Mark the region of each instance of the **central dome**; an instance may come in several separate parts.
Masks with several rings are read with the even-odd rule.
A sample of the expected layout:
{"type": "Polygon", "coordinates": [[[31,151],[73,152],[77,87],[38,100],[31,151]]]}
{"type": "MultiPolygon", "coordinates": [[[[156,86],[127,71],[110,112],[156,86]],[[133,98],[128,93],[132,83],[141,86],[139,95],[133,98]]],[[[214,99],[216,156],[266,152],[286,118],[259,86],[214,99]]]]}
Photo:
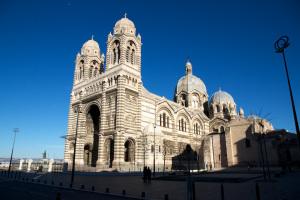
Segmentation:
{"type": "Polygon", "coordinates": [[[202,80],[192,74],[192,65],[190,61],[189,60],[186,64],[186,75],[180,78],[177,84],[177,89],[176,91],[178,95],[181,91],[187,92],[185,93],[190,93],[194,91],[204,94],[207,96],[207,92],[206,87],[202,80]]]}
{"type": "Polygon", "coordinates": [[[126,17],[126,13],[125,16],[121,19],[116,22],[114,29],[114,34],[122,34],[135,35],[136,31],[135,25],[134,24],[131,20],[126,17]]]}

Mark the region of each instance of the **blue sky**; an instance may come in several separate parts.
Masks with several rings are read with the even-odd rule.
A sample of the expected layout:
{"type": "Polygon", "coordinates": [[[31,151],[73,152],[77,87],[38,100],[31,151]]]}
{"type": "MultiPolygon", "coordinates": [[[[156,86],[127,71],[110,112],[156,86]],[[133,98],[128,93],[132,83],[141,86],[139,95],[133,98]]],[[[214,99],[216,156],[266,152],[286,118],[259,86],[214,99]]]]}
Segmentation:
{"type": "Polygon", "coordinates": [[[144,86],[152,92],[171,99],[178,79],[185,73],[184,65],[187,58],[191,59],[193,66],[193,73],[203,80],[210,96],[221,87],[233,96],[238,106],[242,106],[247,114],[258,114],[271,120],[275,128],[283,128],[295,131],[286,78],[284,72],[282,57],[274,52],[273,43],[280,35],[287,34],[290,38],[291,44],[286,53],[298,115],[300,118],[300,54],[300,4],[295,0],[273,0],[231,1],[219,0],[193,1],[189,0],[175,1],[140,1],[126,0],[94,1],[90,0],[80,1],[26,1],[1,0],[0,5],[0,68],[1,72],[0,87],[1,94],[0,103],[1,107],[0,122],[0,157],[8,157],[11,151],[13,128],[18,127],[20,131],[17,136],[15,157],[41,157],[44,150],[48,152],[50,157],[63,158],[64,142],[60,137],[66,133],[69,98],[71,91],[75,57],[84,42],[93,36],[98,41],[102,52],[106,53],[106,40],[116,21],[126,14],[135,24],[138,32],[142,37],[142,78],[144,86]]]}

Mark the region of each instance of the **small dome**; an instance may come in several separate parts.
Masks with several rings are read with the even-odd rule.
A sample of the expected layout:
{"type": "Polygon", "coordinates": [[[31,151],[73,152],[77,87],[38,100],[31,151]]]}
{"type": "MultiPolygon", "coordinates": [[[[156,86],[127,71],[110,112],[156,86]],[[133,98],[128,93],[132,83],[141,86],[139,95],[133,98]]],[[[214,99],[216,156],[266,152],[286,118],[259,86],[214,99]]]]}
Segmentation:
{"type": "Polygon", "coordinates": [[[131,35],[135,35],[136,31],[135,25],[134,24],[131,20],[126,17],[126,13],[125,16],[121,19],[116,22],[114,29],[114,34],[119,34],[123,33],[131,35]]]}
{"type": "Polygon", "coordinates": [[[82,55],[99,56],[100,58],[100,48],[98,43],[99,42],[95,41],[93,38],[89,40],[84,43],[81,49],[81,53],[82,55]]]}
{"type": "Polygon", "coordinates": [[[231,105],[236,105],[232,96],[228,93],[224,91],[220,90],[216,92],[211,96],[209,103],[210,104],[219,104],[224,105],[222,104],[231,105]]]}
{"type": "Polygon", "coordinates": [[[96,40],[91,39],[89,40],[84,43],[82,48],[91,47],[96,49],[100,49],[98,42],[94,41],[96,40]]]}

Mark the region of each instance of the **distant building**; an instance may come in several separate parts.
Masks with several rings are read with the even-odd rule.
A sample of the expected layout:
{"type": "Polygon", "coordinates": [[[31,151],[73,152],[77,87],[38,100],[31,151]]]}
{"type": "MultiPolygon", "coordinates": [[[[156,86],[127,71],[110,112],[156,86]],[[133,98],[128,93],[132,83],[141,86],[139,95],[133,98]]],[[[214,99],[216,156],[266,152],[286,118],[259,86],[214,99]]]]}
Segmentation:
{"type": "Polygon", "coordinates": [[[69,109],[68,126],[68,132],[65,143],[64,160],[70,164],[72,163],[74,147],[74,139],[77,121],[77,114],[74,109],[78,105],[82,108],[78,116],[78,139],[76,149],[76,159],[77,169],[88,170],[114,169],[121,170],[141,170],[144,165],[153,167],[154,151],[155,157],[156,170],[162,171],[164,166],[166,170],[177,169],[186,169],[188,163],[190,168],[219,168],[242,164],[256,159],[257,153],[257,147],[253,140],[253,134],[273,131],[272,125],[266,120],[251,116],[246,117],[241,107],[237,113],[237,106],[232,96],[227,92],[220,90],[212,94],[210,98],[202,80],[193,74],[191,61],[187,61],[185,67],[185,75],[178,80],[173,101],[151,93],[143,86],[141,72],[141,48],[142,44],[141,35],[136,33],[136,28],[132,21],[125,17],[116,22],[113,32],[108,34],[107,43],[106,58],[101,52],[99,45],[93,38],[84,43],[76,57],[75,64],[74,80],[69,109]]]}

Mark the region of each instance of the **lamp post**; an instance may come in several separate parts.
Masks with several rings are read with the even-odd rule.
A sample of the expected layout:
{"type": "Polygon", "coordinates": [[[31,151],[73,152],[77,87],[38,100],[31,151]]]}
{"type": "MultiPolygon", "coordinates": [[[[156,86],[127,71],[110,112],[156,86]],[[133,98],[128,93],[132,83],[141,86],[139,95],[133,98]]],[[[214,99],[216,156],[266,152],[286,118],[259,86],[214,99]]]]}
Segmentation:
{"type": "Polygon", "coordinates": [[[297,116],[295,107],[293,95],[291,86],[290,81],[288,69],[286,60],[285,55],[285,50],[289,45],[289,39],[287,36],[283,36],[279,38],[274,44],[275,49],[277,53],[281,53],[283,57],[285,69],[287,79],[288,83],[289,90],[292,107],[294,119],[295,126],[298,139],[299,146],[300,148],[300,133],[297,116]]]}
{"type": "Polygon", "coordinates": [[[155,177],[155,161],[156,155],[155,157],[156,153],[156,146],[155,135],[156,123],[153,124],[154,132],[154,140],[153,155],[153,177],[155,177]]]}
{"type": "Polygon", "coordinates": [[[15,145],[16,133],[20,131],[18,130],[20,129],[16,128],[13,130],[14,134],[13,143],[12,148],[10,160],[8,171],[8,178],[10,174],[12,161],[14,148],[15,145]]]}
{"type": "Polygon", "coordinates": [[[72,168],[71,179],[70,186],[72,189],[74,180],[75,165],[76,149],[77,140],[78,128],[78,122],[80,110],[80,106],[78,103],[74,108],[74,112],[78,113],[77,114],[76,124],[75,133],[75,137],[74,148],[73,155],[72,168]]]}

